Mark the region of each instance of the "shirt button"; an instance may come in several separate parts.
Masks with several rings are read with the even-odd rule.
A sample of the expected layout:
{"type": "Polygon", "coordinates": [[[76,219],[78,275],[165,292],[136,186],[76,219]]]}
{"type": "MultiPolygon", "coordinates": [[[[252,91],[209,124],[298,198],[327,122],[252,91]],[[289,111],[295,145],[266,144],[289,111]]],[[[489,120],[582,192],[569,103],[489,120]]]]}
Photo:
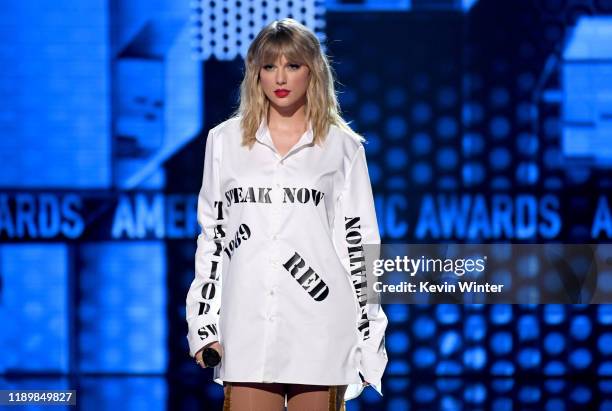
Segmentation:
{"type": "Polygon", "coordinates": [[[271,314],[268,318],[269,321],[272,322],[274,321],[274,318],[271,314]]]}
{"type": "Polygon", "coordinates": [[[274,291],[272,288],[269,292],[269,295],[272,295],[270,296],[274,295],[274,291]]]}
{"type": "Polygon", "coordinates": [[[277,240],[278,238],[278,237],[276,234],[272,236],[272,240],[277,240]]]}

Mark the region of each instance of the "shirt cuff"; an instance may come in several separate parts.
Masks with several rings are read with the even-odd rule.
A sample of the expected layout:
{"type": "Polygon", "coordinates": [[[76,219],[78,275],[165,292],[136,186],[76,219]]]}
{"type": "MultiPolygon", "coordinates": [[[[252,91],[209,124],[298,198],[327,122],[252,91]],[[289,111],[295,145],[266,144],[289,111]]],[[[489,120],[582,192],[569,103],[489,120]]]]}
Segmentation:
{"type": "Polygon", "coordinates": [[[188,342],[189,346],[190,356],[195,359],[195,354],[200,350],[207,345],[220,339],[217,335],[211,335],[203,340],[197,331],[209,323],[202,319],[197,326],[189,327],[189,331],[187,335],[188,342]]]}
{"type": "Polygon", "coordinates": [[[386,350],[384,349],[377,351],[366,345],[361,345],[361,351],[362,355],[361,358],[360,371],[362,374],[364,379],[382,396],[382,377],[388,361],[386,350]]]}

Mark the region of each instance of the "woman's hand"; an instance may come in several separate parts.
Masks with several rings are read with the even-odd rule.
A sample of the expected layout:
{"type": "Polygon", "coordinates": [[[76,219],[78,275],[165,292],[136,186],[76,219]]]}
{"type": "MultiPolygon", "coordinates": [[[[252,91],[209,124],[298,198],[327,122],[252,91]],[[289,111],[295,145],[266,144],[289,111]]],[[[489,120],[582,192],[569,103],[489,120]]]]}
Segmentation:
{"type": "Polygon", "coordinates": [[[195,356],[196,363],[200,365],[201,368],[206,368],[206,364],[204,362],[202,354],[203,350],[208,347],[215,349],[219,354],[222,358],[223,354],[223,350],[220,344],[216,341],[207,345],[197,352],[195,356]]]}

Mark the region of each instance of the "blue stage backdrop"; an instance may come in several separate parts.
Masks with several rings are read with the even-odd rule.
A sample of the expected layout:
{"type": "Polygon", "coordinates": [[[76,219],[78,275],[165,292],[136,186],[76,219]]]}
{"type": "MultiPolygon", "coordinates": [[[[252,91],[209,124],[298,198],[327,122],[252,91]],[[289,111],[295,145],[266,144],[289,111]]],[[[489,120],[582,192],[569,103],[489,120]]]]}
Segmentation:
{"type": "MultiPolygon", "coordinates": [[[[503,242],[538,243],[608,243],[612,235],[612,0],[329,0],[325,1],[79,0],[46,2],[23,0],[2,3],[0,18],[0,389],[78,389],[79,404],[86,409],[220,409],[222,388],[188,356],[184,299],[194,274],[197,193],[200,188],[206,133],[235,110],[246,50],[255,33],[274,19],[292,16],[312,28],[322,40],[338,78],[338,92],[345,117],[367,140],[366,149],[381,233],[386,243],[503,242]]],[[[612,410],[612,309],[612,305],[385,305],[390,320],[386,341],[390,359],[384,381],[384,398],[369,388],[357,400],[348,402],[348,410],[612,410]]],[[[538,275],[538,259],[529,259],[514,267],[513,275],[538,275]]],[[[601,287],[612,288],[612,271],[600,273],[601,287]]]]}

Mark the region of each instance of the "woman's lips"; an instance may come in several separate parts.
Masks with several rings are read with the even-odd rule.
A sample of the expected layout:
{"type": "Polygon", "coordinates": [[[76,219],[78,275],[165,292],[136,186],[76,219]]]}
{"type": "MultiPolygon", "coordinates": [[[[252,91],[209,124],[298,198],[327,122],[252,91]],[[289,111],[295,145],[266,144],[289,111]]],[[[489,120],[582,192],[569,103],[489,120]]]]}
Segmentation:
{"type": "Polygon", "coordinates": [[[290,92],[291,91],[285,90],[275,90],[274,92],[277,97],[282,98],[286,97],[290,92]]]}

